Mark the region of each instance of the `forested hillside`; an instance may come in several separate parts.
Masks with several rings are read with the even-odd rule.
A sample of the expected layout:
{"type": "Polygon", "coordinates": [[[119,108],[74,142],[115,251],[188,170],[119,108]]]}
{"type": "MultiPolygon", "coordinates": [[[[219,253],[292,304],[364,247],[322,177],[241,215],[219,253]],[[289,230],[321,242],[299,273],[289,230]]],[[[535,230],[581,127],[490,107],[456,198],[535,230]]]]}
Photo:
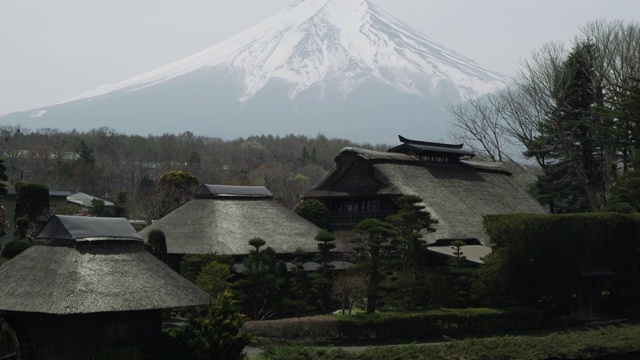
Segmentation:
{"type": "Polygon", "coordinates": [[[120,190],[125,190],[128,195],[130,217],[134,217],[144,205],[144,196],[152,196],[158,179],[163,173],[173,170],[185,170],[197,176],[199,183],[238,185],[265,185],[285,206],[294,207],[302,194],[320,180],[333,165],[333,159],[343,147],[354,146],[386,150],[385,145],[357,144],[341,139],[329,139],[320,134],[313,138],[296,135],[278,136],[264,135],[227,141],[217,138],[199,136],[190,132],[158,136],[126,135],[109,128],[102,128],[83,133],[45,129],[34,131],[19,127],[0,127],[1,139],[0,155],[6,159],[9,188],[18,181],[48,185],[50,190],[67,190],[73,192],[83,192],[112,201],[120,190]]]}

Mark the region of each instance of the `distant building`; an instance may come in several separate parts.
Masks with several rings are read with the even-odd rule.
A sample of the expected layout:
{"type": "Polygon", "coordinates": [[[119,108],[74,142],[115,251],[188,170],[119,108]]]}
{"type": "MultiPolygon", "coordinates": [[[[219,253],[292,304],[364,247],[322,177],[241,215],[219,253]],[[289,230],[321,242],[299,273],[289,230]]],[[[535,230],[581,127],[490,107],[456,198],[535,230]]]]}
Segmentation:
{"type": "Polygon", "coordinates": [[[17,336],[22,359],[46,359],[61,360],[82,358],[105,348],[121,345],[133,339],[161,334],[162,324],[162,309],[210,304],[209,296],[146,251],[143,246],[143,241],[126,219],[67,216],[52,216],[36,237],[36,244],[0,267],[0,316],[17,336]]]}
{"type": "MultiPolygon", "coordinates": [[[[523,188],[500,163],[476,162],[470,160],[475,154],[457,145],[410,140],[400,136],[401,144],[384,152],[353,148],[344,148],[335,159],[336,165],[320,183],[305,195],[305,199],[317,199],[325,203],[330,212],[332,225],[335,230],[352,230],[358,222],[366,218],[384,219],[398,210],[397,199],[402,195],[409,194],[421,197],[427,210],[439,222],[435,227],[437,232],[425,234],[424,238],[431,247],[440,246],[449,247],[452,240],[463,240],[470,246],[490,246],[489,238],[483,228],[482,217],[487,214],[514,213],[545,213],[546,209],[523,188]]],[[[449,257],[449,251],[441,247],[436,254],[449,257]]],[[[475,248],[474,254],[485,254],[490,251],[475,248]]]]}
{"type": "Polygon", "coordinates": [[[78,192],[67,196],[67,203],[74,204],[80,206],[84,211],[92,209],[92,201],[97,200],[104,201],[104,206],[111,209],[114,205],[114,203],[82,192],[78,192]]]}

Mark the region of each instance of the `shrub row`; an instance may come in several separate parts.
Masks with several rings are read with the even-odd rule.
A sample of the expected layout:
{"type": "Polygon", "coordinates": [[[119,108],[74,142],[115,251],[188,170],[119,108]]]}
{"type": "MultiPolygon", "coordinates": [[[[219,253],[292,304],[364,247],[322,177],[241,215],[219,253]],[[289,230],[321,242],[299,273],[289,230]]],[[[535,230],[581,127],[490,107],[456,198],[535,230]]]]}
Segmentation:
{"type": "Polygon", "coordinates": [[[508,309],[443,309],[417,313],[380,313],[370,314],[325,316],[265,321],[251,321],[246,323],[243,330],[259,338],[290,340],[305,339],[313,341],[333,339],[347,340],[395,340],[410,339],[415,340],[438,339],[444,336],[457,336],[471,334],[491,334],[542,328],[542,312],[532,308],[510,308],[508,309]]]}
{"type": "Polygon", "coordinates": [[[408,360],[417,359],[444,360],[486,360],[490,359],[519,360],[585,359],[609,360],[614,359],[640,359],[640,326],[632,325],[630,326],[611,327],[565,333],[550,334],[546,336],[510,336],[460,341],[442,344],[394,346],[375,347],[359,352],[348,352],[339,348],[320,348],[296,346],[267,347],[261,355],[262,360],[292,360],[297,359],[320,360],[376,360],[399,359],[408,360]]]}
{"type": "Polygon", "coordinates": [[[351,316],[339,316],[338,330],[341,339],[350,340],[367,340],[372,339],[383,340],[406,339],[418,340],[440,338],[447,336],[455,336],[475,334],[491,334],[509,332],[520,330],[538,329],[542,327],[543,316],[541,311],[531,308],[510,308],[508,309],[443,309],[417,313],[384,313],[366,314],[351,316]]]}

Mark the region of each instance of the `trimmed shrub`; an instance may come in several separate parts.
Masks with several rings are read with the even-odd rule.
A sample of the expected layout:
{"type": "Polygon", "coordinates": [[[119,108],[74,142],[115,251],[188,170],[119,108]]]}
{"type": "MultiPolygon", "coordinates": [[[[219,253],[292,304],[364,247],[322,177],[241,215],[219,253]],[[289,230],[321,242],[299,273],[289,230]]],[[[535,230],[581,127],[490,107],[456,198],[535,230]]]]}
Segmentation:
{"type": "Polygon", "coordinates": [[[27,240],[18,239],[6,244],[2,251],[1,256],[8,260],[13,258],[18,255],[25,250],[32,246],[32,243],[27,240]]]}
{"type": "Polygon", "coordinates": [[[167,261],[167,251],[166,238],[164,232],[158,229],[154,229],[149,232],[148,237],[148,243],[153,251],[151,252],[154,256],[163,261],[167,261]]]}
{"type": "Polygon", "coordinates": [[[331,231],[331,227],[330,214],[328,209],[325,204],[318,200],[314,199],[305,200],[294,209],[295,213],[319,227],[319,228],[331,231]]]}

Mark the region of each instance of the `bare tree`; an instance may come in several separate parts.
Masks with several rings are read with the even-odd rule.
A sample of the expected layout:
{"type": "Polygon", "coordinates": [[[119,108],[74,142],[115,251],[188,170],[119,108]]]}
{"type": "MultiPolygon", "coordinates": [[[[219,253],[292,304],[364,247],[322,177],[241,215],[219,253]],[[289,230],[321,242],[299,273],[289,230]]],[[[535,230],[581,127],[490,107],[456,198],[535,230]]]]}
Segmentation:
{"type": "Polygon", "coordinates": [[[454,129],[450,135],[452,138],[462,141],[475,151],[479,151],[485,154],[493,161],[504,162],[505,154],[505,148],[509,141],[505,128],[502,122],[500,99],[499,95],[491,94],[479,98],[471,99],[464,103],[450,104],[446,108],[453,116],[453,120],[451,123],[454,129]]]}

